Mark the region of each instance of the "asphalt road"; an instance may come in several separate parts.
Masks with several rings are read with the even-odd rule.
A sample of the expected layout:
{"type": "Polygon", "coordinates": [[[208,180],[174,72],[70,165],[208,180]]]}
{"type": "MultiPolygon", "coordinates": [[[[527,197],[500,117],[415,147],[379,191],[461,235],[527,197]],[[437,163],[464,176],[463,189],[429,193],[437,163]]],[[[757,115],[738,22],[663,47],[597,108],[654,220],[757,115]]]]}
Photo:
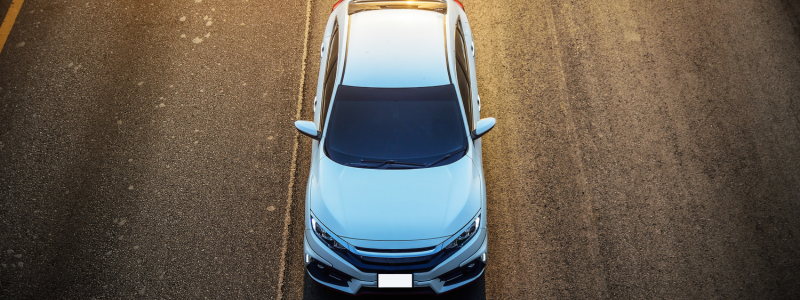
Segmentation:
{"type": "MultiPolygon", "coordinates": [[[[791,0],[644,1],[464,0],[476,40],[478,77],[483,116],[498,118],[498,127],[483,139],[490,237],[489,264],[484,277],[470,286],[436,299],[697,298],[800,299],[800,17],[800,4],[791,0]]],[[[121,1],[56,1],[26,0],[0,60],[0,298],[276,298],[291,299],[349,298],[312,284],[302,270],[302,213],[311,142],[296,135],[292,125],[301,102],[301,119],[310,119],[323,27],[334,0],[311,0],[306,41],[307,1],[221,1],[217,0],[121,1]],[[296,172],[292,170],[296,142],[296,172]]]]}
{"type": "Polygon", "coordinates": [[[185,298],[268,298],[276,296],[283,235],[284,212],[295,133],[290,125],[295,118],[304,43],[306,1],[48,1],[27,0],[0,59],[0,167],[0,198],[1,298],[185,298]]]}

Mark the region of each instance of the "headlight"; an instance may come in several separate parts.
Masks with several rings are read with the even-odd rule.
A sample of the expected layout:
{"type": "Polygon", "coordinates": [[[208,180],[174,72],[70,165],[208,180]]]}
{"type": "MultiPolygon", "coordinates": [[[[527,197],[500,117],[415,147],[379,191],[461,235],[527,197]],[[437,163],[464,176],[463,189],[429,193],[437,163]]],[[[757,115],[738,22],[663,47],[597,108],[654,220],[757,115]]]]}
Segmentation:
{"type": "Polygon", "coordinates": [[[480,215],[478,215],[469,225],[467,229],[466,229],[454,240],[443,249],[447,249],[460,248],[473,237],[475,236],[478,230],[480,223],[480,215]]]}
{"type": "Polygon", "coordinates": [[[316,236],[319,238],[330,248],[335,249],[346,249],[345,247],[334,239],[312,216],[311,218],[312,231],[316,234],[316,236]]]}

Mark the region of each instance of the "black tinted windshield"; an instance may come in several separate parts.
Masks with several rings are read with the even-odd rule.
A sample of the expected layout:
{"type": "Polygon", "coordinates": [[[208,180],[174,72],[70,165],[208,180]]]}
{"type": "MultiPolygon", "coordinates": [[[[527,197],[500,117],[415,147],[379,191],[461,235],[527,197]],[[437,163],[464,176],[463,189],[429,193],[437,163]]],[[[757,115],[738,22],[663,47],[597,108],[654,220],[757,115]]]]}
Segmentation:
{"type": "Polygon", "coordinates": [[[368,168],[370,164],[396,168],[406,168],[444,165],[463,157],[465,151],[441,161],[445,156],[466,148],[468,141],[455,88],[452,84],[442,86],[415,88],[368,88],[340,85],[334,100],[325,140],[325,151],[332,160],[340,164],[368,168]],[[394,163],[379,163],[390,161],[394,163]]]}

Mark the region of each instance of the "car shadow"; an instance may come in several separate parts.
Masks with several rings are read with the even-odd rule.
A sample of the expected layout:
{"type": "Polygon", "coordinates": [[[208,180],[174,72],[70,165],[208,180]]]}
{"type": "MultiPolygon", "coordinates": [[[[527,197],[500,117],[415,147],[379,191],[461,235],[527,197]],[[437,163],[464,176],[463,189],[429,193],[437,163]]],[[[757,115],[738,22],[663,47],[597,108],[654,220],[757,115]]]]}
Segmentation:
{"type": "MultiPolygon", "coordinates": [[[[394,296],[386,295],[366,295],[352,296],[326,287],[317,283],[306,273],[304,277],[303,299],[309,300],[316,299],[334,299],[338,300],[355,299],[361,300],[384,299],[408,299],[409,295],[398,295],[394,296]]],[[[414,299],[431,299],[442,300],[446,299],[473,300],[486,300],[485,277],[485,273],[473,282],[456,290],[439,295],[414,295],[414,299]]]]}

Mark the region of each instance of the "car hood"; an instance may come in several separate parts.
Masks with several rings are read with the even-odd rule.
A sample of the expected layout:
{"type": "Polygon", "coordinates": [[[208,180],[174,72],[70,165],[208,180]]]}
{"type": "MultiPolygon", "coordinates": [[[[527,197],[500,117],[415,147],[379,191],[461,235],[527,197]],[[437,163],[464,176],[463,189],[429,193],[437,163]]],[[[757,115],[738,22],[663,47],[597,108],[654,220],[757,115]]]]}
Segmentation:
{"type": "Polygon", "coordinates": [[[402,241],[434,239],[453,235],[466,225],[480,210],[481,196],[480,177],[470,157],[466,156],[454,163],[445,166],[421,169],[388,170],[356,168],[340,165],[323,156],[309,183],[309,206],[316,219],[336,235],[345,238],[365,240],[402,241]]]}

